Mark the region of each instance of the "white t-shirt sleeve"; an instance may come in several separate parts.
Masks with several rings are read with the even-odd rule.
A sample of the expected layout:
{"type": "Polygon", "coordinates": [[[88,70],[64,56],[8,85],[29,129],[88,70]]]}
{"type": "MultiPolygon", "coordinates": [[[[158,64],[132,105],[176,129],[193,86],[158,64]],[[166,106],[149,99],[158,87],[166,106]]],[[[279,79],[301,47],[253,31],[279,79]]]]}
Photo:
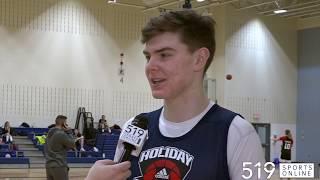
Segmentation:
{"type": "Polygon", "coordinates": [[[265,160],[260,140],[258,135],[253,127],[250,123],[239,116],[236,116],[232,122],[229,128],[228,136],[227,149],[227,157],[229,173],[231,180],[240,180],[245,179],[241,176],[245,173],[247,177],[249,173],[243,171],[243,162],[249,162],[253,164],[245,166],[252,170],[252,176],[250,180],[266,179],[266,174],[263,170],[264,164],[265,164],[265,160]],[[253,166],[260,161],[261,164],[261,175],[258,179],[258,168],[253,166]]]}

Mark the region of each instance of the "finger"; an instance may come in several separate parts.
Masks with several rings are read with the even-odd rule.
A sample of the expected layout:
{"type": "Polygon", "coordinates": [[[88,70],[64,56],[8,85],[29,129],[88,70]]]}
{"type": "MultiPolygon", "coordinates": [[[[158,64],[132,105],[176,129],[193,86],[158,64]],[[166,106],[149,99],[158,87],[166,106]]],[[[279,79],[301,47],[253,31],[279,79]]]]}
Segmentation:
{"type": "Polygon", "coordinates": [[[126,171],[124,175],[124,178],[127,179],[131,176],[131,171],[129,170],[130,171],[126,171]]]}
{"type": "Polygon", "coordinates": [[[127,161],[120,163],[114,165],[113,168],[115,171],[120,172],[124,172],[128,170],[129,170],[129,169],[131,166],[131,162],[127,161]]]}
{"type": "Polygon", "coordinates": [[[129,170],[119,173],[118,173],[114,176],[114,180],[127,180],[131,175],[131,171],[129,170]]]}
{"type": "Polygon", "coordinates": [[[111,160],[107,159],[103,160],[99,160],[95,162],[95,164],[104,165],[111,165],[115,164],[115,162],[111,160]]]}

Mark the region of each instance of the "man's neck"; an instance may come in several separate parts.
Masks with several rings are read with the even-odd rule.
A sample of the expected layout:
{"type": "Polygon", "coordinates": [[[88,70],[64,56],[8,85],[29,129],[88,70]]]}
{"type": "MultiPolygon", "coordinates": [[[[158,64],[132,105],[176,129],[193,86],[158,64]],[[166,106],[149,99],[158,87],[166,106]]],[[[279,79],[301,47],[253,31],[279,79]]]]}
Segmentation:
{"type": "Polygon", "coordinates": [[[62,127],[63,126],[59,125],[54,126],[59,129],[62,129],[62,127]]]}
{"type": "Polygon", "coordinates": [[[170,100],[165,100],[164,103],[164,115],[166,119],[172,122],[183,122],[192,118],[201,113],[207,107],[209,103],[209,99],[203,94],[205,93],[198,93],[200,94],[195,94],[194,93],[192,97],[186,97],[169,101],[170,100]]]}

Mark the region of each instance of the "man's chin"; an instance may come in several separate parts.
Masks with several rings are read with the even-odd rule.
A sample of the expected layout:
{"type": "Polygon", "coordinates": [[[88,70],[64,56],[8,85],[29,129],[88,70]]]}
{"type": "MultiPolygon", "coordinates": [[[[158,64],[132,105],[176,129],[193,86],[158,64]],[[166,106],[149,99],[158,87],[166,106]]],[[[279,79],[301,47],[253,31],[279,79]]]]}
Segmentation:
{"type": "Polygon", "coordinates": [[[153,98],[158,99],[164,99],[163,95],[155,93],[152,93],[153,98]]]}

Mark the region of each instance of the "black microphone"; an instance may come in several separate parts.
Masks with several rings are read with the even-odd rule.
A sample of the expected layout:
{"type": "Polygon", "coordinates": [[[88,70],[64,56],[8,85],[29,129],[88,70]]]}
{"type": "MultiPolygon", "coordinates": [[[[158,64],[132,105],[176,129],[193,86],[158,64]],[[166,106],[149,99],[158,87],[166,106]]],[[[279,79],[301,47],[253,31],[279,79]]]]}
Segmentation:
{"type": "Polygon", "coordinates": [[[131,153],[138,148],[142,148],[143,145],[146,139],[147,135],[148,120],[144,115],[140,114],[141,115],[136,116],[133,121],[124,128],[120,135],[119,140],[123,142],[124,150],[119,160],[119,162],[130,161],[131,153]]]}

